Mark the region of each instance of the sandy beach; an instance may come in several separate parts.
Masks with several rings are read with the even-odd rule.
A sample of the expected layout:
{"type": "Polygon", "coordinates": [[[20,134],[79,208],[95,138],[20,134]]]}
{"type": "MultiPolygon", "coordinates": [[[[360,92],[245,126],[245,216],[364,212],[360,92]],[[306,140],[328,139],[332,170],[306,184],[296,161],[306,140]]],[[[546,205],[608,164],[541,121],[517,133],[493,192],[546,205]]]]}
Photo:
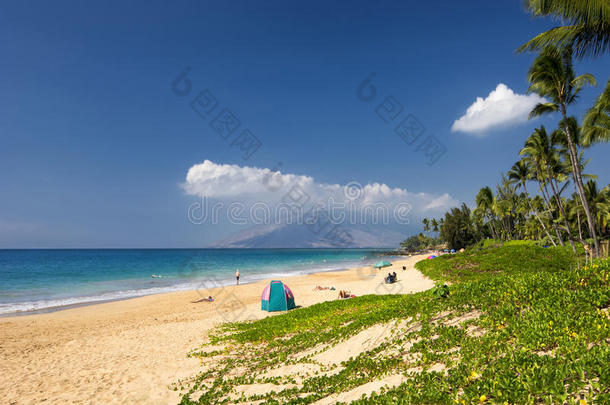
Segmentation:
{"type": "MultiPolygon", "coordinates": [[[[260,294],[269,279],[254,283],[237,286],[162,294],[68,309],[51,313],[0,318],[0,397],[3,403],[16,404],[43,403],[145,403],[156,404],[177,403],[178,395],[169,386],[176,381],[196,374],[200,366],[199,360],[186,358],[188,351],[204,343],[208,332],[222,322],[257,319],[276,314],[260,311],[260,294]],[[212,294],[216,302],[191,302],[212,294]]],[[[420,255],[394,261],[392,267],[379,270],[367,267],[283,278],[295,294],[297,305],[302,307],[337,298],[338,290],[348,290],[358,296],[369,294],[406,294],[425,290],[433,287],[433,282],[414,269],[413,265],[426,256],[420,255]],[[398,273],[398,283],[386,286],[382,279],[389,271],[398,273]],[[335,287],[336,290],[316,290],[316,286],[335,287]]]]}

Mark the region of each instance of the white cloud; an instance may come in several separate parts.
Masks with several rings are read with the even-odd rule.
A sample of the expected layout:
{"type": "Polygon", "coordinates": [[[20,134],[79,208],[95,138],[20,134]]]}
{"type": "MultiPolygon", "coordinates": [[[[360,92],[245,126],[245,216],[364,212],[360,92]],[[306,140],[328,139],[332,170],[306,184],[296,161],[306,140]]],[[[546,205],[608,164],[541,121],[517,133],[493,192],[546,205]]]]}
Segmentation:
{"type": "Polygon", "coordinates": [[[407,203],[411,205],[413,213],[431,213],[441,214],[450,207],[457,205],[457,201],[447,194],[436,195],[424,193],[413,193],[401,188],[393,188],[385,184],[371,183],[363,185],[352,181],[346,185],[318,183],[311,176],[274,172],[269,169],[225,164],[217,164],[206,159],[203,163],[193,165],[188,171],[185,182],[182,186],[187,194],[214,199],[248,203],[257,202],[264,202],[271,205],[279,203],[295,186],[307,195],[309,203],[316,202],[328,203],[331,198],[334,203],[355,203],[361,207],[382,203],[391,208],[399,204],[407,203]]]}
{"type": "Polygon", "coordinates": [[[536,94],[522,95],[514,92],[504,84],[500,83],[485,99],[478,97],[474,103],[467,109],[466,114],[454,122],[451,128],[452,132],[460,132],[471,133],[477,135],[484,135],[484,131],[495,127],[504,126],[509,126],[527,121],[530,112],[536,104],[547,101],[545,99],[536,94]]]}

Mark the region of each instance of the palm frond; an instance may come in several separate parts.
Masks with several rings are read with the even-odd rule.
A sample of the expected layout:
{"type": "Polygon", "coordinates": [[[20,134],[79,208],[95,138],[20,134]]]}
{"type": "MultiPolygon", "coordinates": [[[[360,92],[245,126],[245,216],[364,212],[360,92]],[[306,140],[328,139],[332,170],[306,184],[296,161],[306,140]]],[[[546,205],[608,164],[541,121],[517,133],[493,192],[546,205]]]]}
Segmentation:
{"type": "Polygon", "coordinates": [[[610,5],[607,1],[593,0],[526,0],[525,4],[535,16],[555,16],[557,19],[574,21],[576,23],[586,23],[592,20],[606,20],[610,19],[610,5]]]}
{"type": "Polygon", "coordinates": [[[554,103],[538,103],[532,110],[529,114],[529,119],[536,117],[546,114],[550,113],[555,112],[558,110],[558,106],[554,103]]]}
{"type": "Polygon", "coordinates": [[[566,25],[557,27],[540,34],[518,48],[518,52],[540,50],[550,45],[561,47],[571,47],[575,57],[580,58],[587,56],[596,56],[610,51],[610,2],[603,0],[526,0],[526,6],[534,16],[553,16],[566,25]]]}
{"type": "Polygon", "coordinates": [[[587,73],[579,75],[572,80],[572,84],[574,88],[578,88],[582,87],[587,84],[591,85],[592,86],[597,86],[597,84],[596,80],[594,76],[588,73],[587,73]]]}
{"type": "Polygon", "coordinates": [[[583,145],[588,146],[594,143],[601,142],[606,142],[610,141],[610,81],[609,79],[605,89],[596,101],[593,107],[587,112],[583,121],[583,145]]]}

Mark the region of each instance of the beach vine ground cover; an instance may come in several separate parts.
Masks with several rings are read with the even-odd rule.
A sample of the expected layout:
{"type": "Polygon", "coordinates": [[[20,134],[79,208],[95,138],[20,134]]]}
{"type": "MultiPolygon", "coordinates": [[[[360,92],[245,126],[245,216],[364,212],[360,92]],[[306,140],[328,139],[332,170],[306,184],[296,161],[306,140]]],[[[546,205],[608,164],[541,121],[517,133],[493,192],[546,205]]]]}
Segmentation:
{"type": "Polygon", "coordinates": [[[468,250],[464,253],[419,262],[416,267],[426,275],[448,286],[448,294],[437,294],[434,290],[410,295],[369,296],[323,303],[256,321],[222,325],[207,344],[189,354],[202,359],[202,374],[176,384],[175,389],[183,390],[182,403],[273,403],[304,404],[332,398],[388,376],[400,376],[401,383],[391,388],[365,393],[352,403],[610,403],[610,288],[610,262],[604,259],[589,266],[577,266],[575,256],[566,248],[543,248],[530,243],[515,243],[502,246],[468,250]],[[351,357],[338,362],[322,361],[325,354],[371,330],[378,332],[351,357]],[[288,370],[308,370],[304,372],[272,373],[279,367],[288,370]],[[265,389],[249,391],[248,387],[265,389]]]}

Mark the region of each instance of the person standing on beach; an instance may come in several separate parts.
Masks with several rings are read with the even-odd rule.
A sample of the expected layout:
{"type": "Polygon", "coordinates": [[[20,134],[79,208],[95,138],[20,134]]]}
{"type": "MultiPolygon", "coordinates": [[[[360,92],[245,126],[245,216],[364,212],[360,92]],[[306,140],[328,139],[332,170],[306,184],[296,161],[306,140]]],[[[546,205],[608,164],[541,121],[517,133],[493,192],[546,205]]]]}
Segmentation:
{"type": "Polygon", "coordinates": [[[238,269],[235,274],[236,278],[236,285],[240,285],[239,284],[240,273],[238,269]]]}

